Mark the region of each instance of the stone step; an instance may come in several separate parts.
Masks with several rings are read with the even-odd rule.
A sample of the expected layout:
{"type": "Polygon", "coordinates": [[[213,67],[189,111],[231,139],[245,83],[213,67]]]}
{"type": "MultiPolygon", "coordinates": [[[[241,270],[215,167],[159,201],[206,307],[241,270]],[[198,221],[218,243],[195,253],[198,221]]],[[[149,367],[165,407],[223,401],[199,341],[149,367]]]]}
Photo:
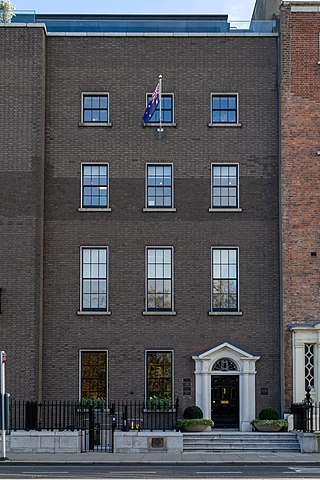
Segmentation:
{"type": "Polygon", "coordinates": [[[201,433],[183,433],[183,448],[185,452],[192,453],[196,453],[217,451],[221,452],[236,451],[263,451],[300,452],[300,446],[297,437],[295,433],[273,433],[239,432],[226,433],[222,432],[217,433],[211,432],[205,432],[201,433]]]}

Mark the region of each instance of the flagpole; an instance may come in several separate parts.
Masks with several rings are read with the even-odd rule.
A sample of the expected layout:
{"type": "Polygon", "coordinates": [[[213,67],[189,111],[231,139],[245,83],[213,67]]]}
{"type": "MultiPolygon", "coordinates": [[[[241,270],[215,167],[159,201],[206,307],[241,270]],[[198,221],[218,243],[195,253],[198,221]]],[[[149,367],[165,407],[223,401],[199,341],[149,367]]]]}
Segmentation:
{"type": "Polygon", "coordinates": [[[162,75],[159,75],[159,108],[160,118],[160,122],[158,130],[158,132],[163,132],[162,123],[162,103],[161,99],[162,93],[162,75]]]}

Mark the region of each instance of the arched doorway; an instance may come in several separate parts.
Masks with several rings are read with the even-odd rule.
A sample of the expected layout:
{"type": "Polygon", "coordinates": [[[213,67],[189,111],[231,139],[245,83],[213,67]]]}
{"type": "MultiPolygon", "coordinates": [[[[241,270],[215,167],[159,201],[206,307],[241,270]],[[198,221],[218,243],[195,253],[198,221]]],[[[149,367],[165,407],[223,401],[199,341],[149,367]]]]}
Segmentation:
{"type": "Polygon", "coordinates": [[[212,368],[211,383],[211,418],[214,422],[215,428],[239,428],[239,367],[231,358],[221,358],[215,362],[212,368]]]}
{"type": "Polygon", "coordinates": [[[225,342],[191,358],[195,361],[195,377],[196,403],[203,411],[205,418],[210,418],[213,414],[216,418],[216,427],[224,428],[229,427],[237,428],[241,431],[252,431],[251,421],[255,418],[256,414],[255,409],[255,378],[256,372],[255,363],[260,358],[242,350],[229,343],[225,342]],[[227,420],[227,413],[228,407],[231,420],[227,420]],[[213,408],[213,401],[215,401],[219,408],[213,408]]]}

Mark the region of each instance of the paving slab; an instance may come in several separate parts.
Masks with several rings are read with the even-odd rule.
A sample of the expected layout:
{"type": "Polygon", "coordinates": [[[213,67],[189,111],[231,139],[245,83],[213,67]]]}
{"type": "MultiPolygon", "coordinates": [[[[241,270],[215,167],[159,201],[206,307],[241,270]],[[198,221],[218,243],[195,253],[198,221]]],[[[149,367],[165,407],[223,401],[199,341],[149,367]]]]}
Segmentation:
{"type": "Polygon", "coordinates": [[[9,453],[8,457],[11,464],[80,464],[167,464],[227,464],[231,465],[240,464],[286,464],[290,463],[320,466],[320,453],[307,454],[295,453],[281,453],[275,452],[263,454],[259,452],[255,453],[237,453],[233,452],[196,454],[186,453],[179,454],[165,453],[124,454],[105,453],[93,453],[59,454],[49,454],[39,453],[35,454],[27,453],[9,453]]]}

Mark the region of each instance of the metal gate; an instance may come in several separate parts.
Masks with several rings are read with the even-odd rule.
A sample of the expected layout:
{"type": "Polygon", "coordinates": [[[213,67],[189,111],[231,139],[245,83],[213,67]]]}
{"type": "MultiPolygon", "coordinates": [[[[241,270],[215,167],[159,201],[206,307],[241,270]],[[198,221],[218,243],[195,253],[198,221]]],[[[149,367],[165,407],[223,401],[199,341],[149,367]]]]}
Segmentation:
{"type": "Polygon", "coordinates": [[[104,452],[113,453],[113,443],[114,433],[116,426],[116,417],[107,410],[102,410],[89,407],[83,414],[82,423],[83,421],[82,434],[82,439],[81,452],[104,452]]]}

